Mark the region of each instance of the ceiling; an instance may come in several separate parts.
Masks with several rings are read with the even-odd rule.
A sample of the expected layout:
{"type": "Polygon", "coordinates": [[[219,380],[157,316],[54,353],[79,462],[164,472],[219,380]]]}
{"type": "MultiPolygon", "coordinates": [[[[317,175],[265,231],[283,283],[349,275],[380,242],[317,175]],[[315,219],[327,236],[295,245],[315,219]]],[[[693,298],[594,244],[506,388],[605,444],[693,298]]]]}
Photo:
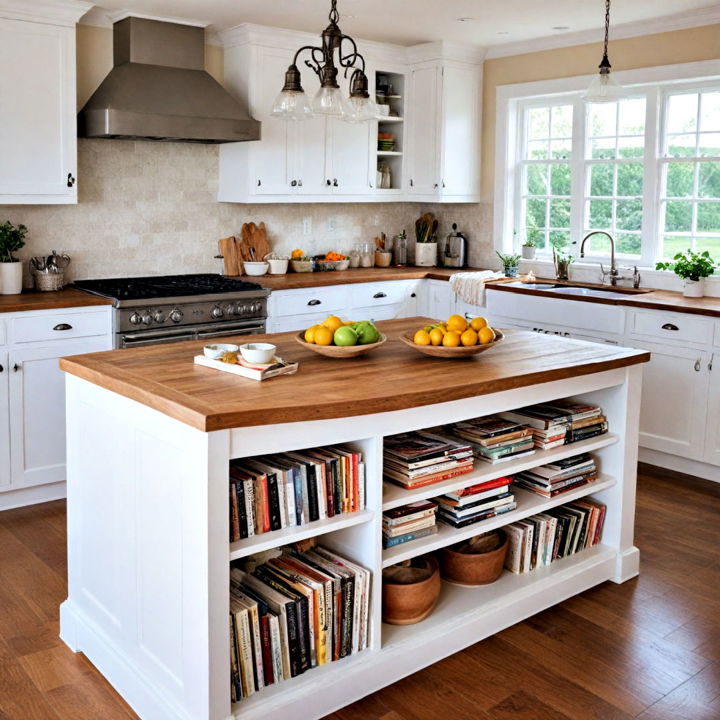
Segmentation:
{"type": "MultiPolygon", "coordinates": [[[[531,39],[602,28],[604,21],[604,4],[603,0],[491,0],[338,0],[341,28],[348,34],[360,38],[407,45],[436,40],[449,40],[488,47],[531,39]]],[[[222,30],[247,22],[319,33],[326,24],[330,0],[100,0],[103,9],[111,12],[128,11],[141,14],[207,22],[212,30],[222,30]]],[[[613,26],[647,21],[709,7],[720,8],[708,0],[653,0],[649,2],[634,0],[615,0],[612,4],[611,19],[613,26]]],[[[94,10],[93,19],[103,15],[94,10]]]]}

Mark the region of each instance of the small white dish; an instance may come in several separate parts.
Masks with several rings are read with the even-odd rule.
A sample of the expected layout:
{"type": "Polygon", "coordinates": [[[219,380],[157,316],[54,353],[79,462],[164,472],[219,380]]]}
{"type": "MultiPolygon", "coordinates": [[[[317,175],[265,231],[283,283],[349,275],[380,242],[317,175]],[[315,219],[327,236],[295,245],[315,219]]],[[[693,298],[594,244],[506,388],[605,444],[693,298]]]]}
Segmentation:
{"type": "Polygon", "coordinates": [[[268,343],[246,343],[239,347],[240,352],[244,360],[251,363],[267,364],[272,362],[277,350],[275,345],[268,343]]]}
{"type": "Polygon", "coordinates": [[[203,351],[205,356],[211,359],[219,359],[227,352],[238,352],[240,346],[233,344],[212,344],[204,346],[203,351]]]}
{"type": "Polygon", "coordinates": [[[244,267],[245,274],[249,276],[260,276],[266,274],[269,266],[267,262],[262,261],[250,262],[246,261],[243,263],[244,267]]]}

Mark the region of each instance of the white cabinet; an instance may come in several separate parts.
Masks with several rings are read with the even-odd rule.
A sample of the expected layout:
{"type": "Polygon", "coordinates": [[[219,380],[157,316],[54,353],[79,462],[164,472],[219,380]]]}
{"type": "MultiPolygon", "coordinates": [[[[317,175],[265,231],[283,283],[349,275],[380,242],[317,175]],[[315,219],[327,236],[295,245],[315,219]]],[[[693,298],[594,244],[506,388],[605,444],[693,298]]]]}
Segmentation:
{"type": "Polygon", "coordinates": [[[79,2],[64,8],[60,2],[56,4],[46,22],[40,19],[42,11],[31,21],[25,19],[19,3],[5,4],[0,0],[0,150],[2,171],[0,175],[0,204],[48,204],[75,203],[77,199],[75,23],[91,5],[79,2]]]}
{"type": "Polygon", "coordinates": [[[8,486],[11,480],[10,465],[10,442],[9,423],[10,419],[9,406],[9,391],[7,379],[8,365],[8,357],[7,352],[1,350],[0,355],[0,491],[8,486]]]}
{"type": "Polygon", "coordinates": [[[436,280],[424,280],[425,306],[423,310],[424,314],[432,319],[441,320],[447,319],[452,313],[454,309],[453,298],[453,293],[451,292],[449,282],[436,280]]]}
{"type": "Polygon", "coordinates": [[[439,141],[441,82],[441,69],[433,62],[413,69],[410,76],[411,88],[411,101],[408,111],[408,121],[410,129],[409,146],[411,150],[408,163],[410,175],[408,191],[409,196],[432,196],[437,194],[439,183],[439,141]]]}
{"type": "Polygon", "coordinates": [[[326,154],[326,185],[335,195],[348,196],[367,195],[371,190],[371,132],[375,127],[373,123],[350,123],[335,119],[328,123],[326,154]]]}
{"type": "Polygon", "coordinates": [[[711,356],[709,363],[707,364],[708,374],[707,413],[704,460],[714,465],[720,466],[720,352],[715,351],[711,356]]]}

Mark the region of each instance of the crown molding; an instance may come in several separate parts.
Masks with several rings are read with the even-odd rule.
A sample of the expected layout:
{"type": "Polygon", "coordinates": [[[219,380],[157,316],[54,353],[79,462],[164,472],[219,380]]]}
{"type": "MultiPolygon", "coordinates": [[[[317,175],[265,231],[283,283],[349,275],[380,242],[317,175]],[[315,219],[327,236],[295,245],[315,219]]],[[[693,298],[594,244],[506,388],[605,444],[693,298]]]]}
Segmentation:
{"type": "Polygon", "coordinates": [[[31,3],[26,0],[0,0],[0,18],[40,22],[74,27],[81,17],[93,7],[92,3],[79,0],[39,0],[31,3]]]}
{"type": "MultiPolygon", "coordinates": [[[[635,22],[611,26],[610,40],[617,40],[716,24],[720,24],[720,3],[712,6],[635,22]]],[[[492,59],[595,43],[601,43],[603,28],[599,27],[591,30],[567,33],[490,46],[485,59],[492,59]]]]}
{"type": "Polygon", "coordinates": [[[447,60],[479,64],[483,62],[487,53],[487,49],[481,46],[456,43],[445,41],[437,41],[406,47],[406,55],[408,62],[414,63],[437,60],[447,60]]]}
{"type": "Polygon", "coordinates": [[[170,16],[160,16],[145,14],[127,10],[117,11],[109,11],[96,6],[84,15],[80,21],[81,24],[99,27],[112,28],[113,24],[129,17],[186,25],[190,26],[206,28],[211,24],[207,21],[170,16]]]}

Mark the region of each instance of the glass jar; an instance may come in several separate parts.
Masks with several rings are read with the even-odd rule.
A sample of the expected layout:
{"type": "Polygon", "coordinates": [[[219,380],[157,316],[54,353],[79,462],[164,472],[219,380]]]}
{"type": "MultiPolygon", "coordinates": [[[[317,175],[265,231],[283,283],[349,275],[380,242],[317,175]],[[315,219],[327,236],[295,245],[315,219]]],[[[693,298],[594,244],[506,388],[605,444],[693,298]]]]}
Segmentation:
{"type": "Polygon", "coordinates": [[[360,244],[360,267],[366,268],[374,266],[374,255],[376,247],[374,243],[365,242],[360,244]]]}
{"type": "Polygon", "coordinates": [[[357,246],[348,252],[349,266],[351,268],[358,268],[360,265],[360,253],[357,246]]]}

